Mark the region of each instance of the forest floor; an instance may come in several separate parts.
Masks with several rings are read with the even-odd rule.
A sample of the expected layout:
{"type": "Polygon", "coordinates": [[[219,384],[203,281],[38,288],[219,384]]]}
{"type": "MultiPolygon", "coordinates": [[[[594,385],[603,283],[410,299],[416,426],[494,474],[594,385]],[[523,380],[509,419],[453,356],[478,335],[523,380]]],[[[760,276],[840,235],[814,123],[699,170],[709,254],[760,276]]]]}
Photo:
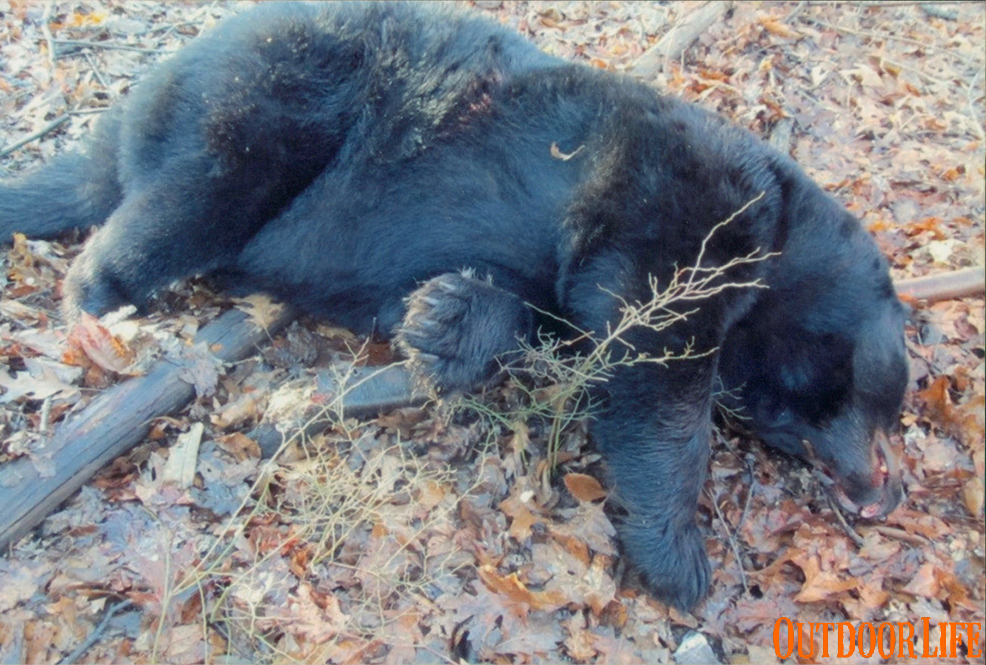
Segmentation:
{"type": "MultiPolygon", "coordinates": [[[[551,385],[532,391],[516,380],[445,405],[393,410],[373,419],[336,418],[324,432],[292,441],[271,461],[250,433],[297,411],[298,391],[318,369],[387,364],[395,356],[384,342],[362,340],[325,323],[302,318],[246,360],[203,380],[199,397],[182,411],[155,420],[147,440],[104,470],[0,558],[0,663],[56,663],[68,656],[87,662],[380,662],[778,663],[773,634],[782,616],[797,622],[912,623],[917,630],[914,653],[952,643],[938,622],[978,622],[978,637],[963,637],[947,662],[982,662],[986,551],[984,514],[984,299],[979,296],[928,303],[911,300],[907,335],[912,370],[899,433],[892,442],[903,458],[906,501],[883,522],[844,521],[808,468],[724,427],[717,432],[699,516],[714,570],[710,595],[692,614],[679,613],[648,597],[624,573],[583,422],[573,420],[559,433],[556,465],[549,464],[551,385]],[[195,474],[174,473],[176,463],[191,461],[195,474]]],[[[981,3],[802,3],[739,3],[705,29],[681,56],[660,62],[647,79],[669,93],[717,111],[790,153],[816,181],[861,218],[890,260],[895,280],[984,266],[984,78],[986,6],[981,3]]],[[[148,67],[244,5],[158,2],[0,2],[0,178],[12,177],[76,146],[101,111],[120,99],[148,67]]],[[[41,469],[50,433],[108,387],[138,373],[170,344],[186,341],[233,303],[195,279],[161,296],[151,316],[97,327],[87,339],[67,334],[59,314],[60,284],[81,238],[52,242],[19,239],[3,248],[0,308],[0,465],[27,456],[41,469]]],[[[552,54],[634,76],[634,62],[703,3],[519,2],[464,3],[523,33],[552,54]]],[[[837,661],[837,646],[816,636],[813,656],[792,654],[789,662],[837,661]]],[[[899,644],[891,657],[853,655],[858,662],[909,661],[899,644]]]]}

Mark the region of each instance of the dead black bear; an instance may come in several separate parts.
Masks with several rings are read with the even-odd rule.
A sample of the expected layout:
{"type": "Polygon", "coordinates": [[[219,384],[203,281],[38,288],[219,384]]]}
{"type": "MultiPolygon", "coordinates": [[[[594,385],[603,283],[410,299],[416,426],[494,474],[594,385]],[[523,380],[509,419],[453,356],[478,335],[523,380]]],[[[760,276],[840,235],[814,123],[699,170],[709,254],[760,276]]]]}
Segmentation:
{"type": "Polygon", "coordinates": [[[700,310],[661,332],[640,326],[625,334],[625,347],[638,354],[693,349],[696,357],[663,365],[639,364],[618,370],[600,387],[591,436],[606,457],[624,551],[655,595],[682,608],[691,608],[705,592],[711,574],[695,512],[709,457],[711,396],[720,384],[740,403],[761,439],[792,454],[812,457],[828,471],[844,501],[865,516],[883,515],[900,501],[900,485],[881,443],[896,423],[907,376],[901,312],[884,259],[860,224],[785,157],[717,117],[631,80],[551,58],[511,32],[469,15],[403,4],[297,6],[272,3],[227,21],[156,68],[119,108],[106,115],[85,154],[65,156],[33,176],[0,187],[0,232],[46,235],[101,224],[65,280],[66,311],[100,314],[128,302],[142,307],[152,293],[178,278],[209,272],[240,290],[261,289],[359,331],[396,332],[444,389],[465,388],[488,377],[498,356],[536,326],[528,305],[556,314],[585,331],[603,332],[621,316],[620,304],[649,301],[652,279],[667,285],[682,266],[721,267],[738,257],[771,255],[730,269],[724,277],[733,283],[760,280],[769,288],[726,289],[696,305],[700,310]],[[749,204],[742,213],[710,236],[712,228],[749,204]]]}

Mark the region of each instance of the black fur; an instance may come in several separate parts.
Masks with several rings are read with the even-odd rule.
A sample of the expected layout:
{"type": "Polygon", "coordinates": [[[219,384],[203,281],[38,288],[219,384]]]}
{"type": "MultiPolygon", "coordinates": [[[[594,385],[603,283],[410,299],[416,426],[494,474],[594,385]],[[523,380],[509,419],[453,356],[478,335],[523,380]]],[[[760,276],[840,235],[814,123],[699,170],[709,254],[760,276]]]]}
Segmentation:
{"type": "Polygon", "coordinates": [[[590,432],[607,459],[624,550],[656,595],[684,609],[695,605],[709,585],[709,567],[695,512],[709,457],[711,395],[720,381],[752,418],[752,426],[765,441],[794,454],[814,454],[857,506],[884,513],[900,500],[899,482],[881,475],[874,438],[895,425],[906,379],[901,312],[883,258],[858,223],[786,158],[717,117],[627,79],[550,58],[516,35],[471,16],[401,4],[297,6],[272,3],[226,22],[164,63],[138,86],[120,112],[108,116],[85,156],[67,156],[25,181],[0,185],[0,232],[42,235],[102,223],[65,280],[66,311],[102,313],[127,302],[143,306],[151,294],[179,277],[212,272],[239,290],[263,289],[358,331],[397,331],[401,343],[445,388],[461,388],[489,377],[495,355],[511,350],[515,334],[530,335],[533,323],[524,301],[599,334],[619,317],[619,300],[647,301],[651,276],[666,285],[677,269],[694,264],[711,229],[761,194],[760,199],[711,238],[702,257],[705,268],[761,251],[777,255],[730,271],[733,281],[763,280],[769,289],[729,289],[702,303],[699,312],[662,333],[636,328],[626,336],[635,352],[716,351],[690,360],[620,369],[597,392],[601,406],[590,432]]]}

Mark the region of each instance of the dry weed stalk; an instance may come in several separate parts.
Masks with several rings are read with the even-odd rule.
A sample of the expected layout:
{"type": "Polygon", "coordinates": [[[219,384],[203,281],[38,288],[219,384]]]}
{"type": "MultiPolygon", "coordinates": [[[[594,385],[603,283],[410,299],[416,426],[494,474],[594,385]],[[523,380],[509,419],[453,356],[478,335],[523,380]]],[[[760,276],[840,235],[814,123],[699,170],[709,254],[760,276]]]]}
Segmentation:
{"type": "Polygon", "coordinates": [[[549,464],[544,468],[547,474],[555,467],[563,433],[574,423],[592,414],[590,391],[593,386],[606,381],[619,369],[644,364],[664,365],[668,363],[703,357],[716,352],[716,348],[696,350],[691,342],[681,350],[664,349],[658,356],[638,351],[628,339],[629,330],[641,327],[659,333],[697,313],[700,305],[687,309],[687,303],[699,303],[728,289],[767,288],[759,278],[751,281],[730,281],[728,276],[733,269],[765,260],[775,255],[755,250],[747,255],[734,258],[721,266],[703,267],[707,246],[714,235],[764,197],[763,191],[715,226],[703,240],[694,266],[676,269],[671,281],[663,287],[654,275],[649,278],[650,299],[645,302],[630,302],[615,293],[607,292],[619,302],[620,319],[601,335],[581,329],[547,312],[540,312],[558,320],[576,332],[574,339],[563,340],[539,333],[538,345],[525,344],[522,360],[504,366],[517,388],[527,396],[525,409],[507,414],[498,414],[474,400],[467,400],[468,407],[506,426],[538,416],[547,419],[551,424],[548,446],[549,464]],[[516,378],[523,375],[533,377],[536,386],[551,386],[547,389],[532,389],[516,378]],[[575,350],[587,346],[592,348],[587,354],[575,350]]]}
{"type": "Polygon", "coordinates": [[[195,569],[187,573],[169,597],[175,598],[194,591],[201,597],[203,630],[210,625],[226,633],[230,651],[243,644],[251,659],[296,662],[299,654],[286,652],[279,637],[285,633],[309,638],[297,648],[315,653],[370,630],[365,621],[370,620],[375,630],[399,620],[437,575],[449,574],[458,566],[450,560],[455,551],[429,553],[426,542],[438,532],[449,531],[457,502],[443,500],[424,513],[417,508],[416,493],[427,490],[445,494],[453,481],[452,470],[446,465],[410,455],[400,441],[376,445],[375,435],[342,418],[345,395],[374,375],[358,376],[354,370],[367,348],[354,350],[355,361],[333,369],[338,392],[311,420],[283,441],[277,452],[263,465],[251,490],[195,569]],[[331,569],[348,570],[361,581],[361,588],[341,595],[322,594],[329,607],[319,608],[311,603],[308,578],[331,569]],[[310,441],[304,434],[309,423],[327,420],[336,423],[330,434],[310,441]],[[375,533],[369,542],[386,543],[370,551],[347,551],[348,560],[340,555],[348,542],[367,542],[367,532],[375,533]],[[290,566],[295,548],[302,548],[306,574],[302,576],[290,566]],[[291,462],[278,462],[281,453],[296,444],[303,457],[291,462]],[[399,490],[411,495],[409,501],[394,501],[399,490]],[[312,612],[322,617],[312,623],[312,612]]]}

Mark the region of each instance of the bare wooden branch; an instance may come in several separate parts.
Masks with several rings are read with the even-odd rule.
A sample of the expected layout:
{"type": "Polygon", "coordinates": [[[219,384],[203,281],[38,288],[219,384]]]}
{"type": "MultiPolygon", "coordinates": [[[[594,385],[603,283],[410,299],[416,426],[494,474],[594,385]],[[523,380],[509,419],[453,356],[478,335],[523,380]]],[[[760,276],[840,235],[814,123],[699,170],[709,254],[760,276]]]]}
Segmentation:
{"type": "Polygon", "coordinates": [[[982,267],[974,267],[950,272],[942,273],[916,278],[900,280],[895,283],[898,294],[910,298],[930,303],[945,300],[976,296],[982,296],[986,290],[986,270],[982,267]]]}
{"type": "MultiPolygon", "coordinates": [[[[153,419],[173,411],[191,400],[194,394],[193,386],[181,378],[186,367],[162,359],[146,375],[124,382],[104,392],[84,410],[60,426],[41,454],[45,455],[55,472],[43,476],[29,457],[21,457],[0,466],[0,549],[5,549],[43,520],[47,515],[91,478],[99,469],[143,439],[153,419]]],[[[247,313],[231,309],[196,335],[196,343],[204,342],[208,349],[222,362],[232,362],[245,357],[294,317],[291,308],[285,308],[268,329],[261,329],[250,323],[247,313]]]]}
{"type": "Polygon", "coordinates": [[[728,11],[733,6],[731,0],[711,0],[680,18],[658,42],[639,57],[630,68],[632,73],[645,79],[652,78],[663,70],[665,63],[679,58],[686,49],[706,30],[728,11]]]}

